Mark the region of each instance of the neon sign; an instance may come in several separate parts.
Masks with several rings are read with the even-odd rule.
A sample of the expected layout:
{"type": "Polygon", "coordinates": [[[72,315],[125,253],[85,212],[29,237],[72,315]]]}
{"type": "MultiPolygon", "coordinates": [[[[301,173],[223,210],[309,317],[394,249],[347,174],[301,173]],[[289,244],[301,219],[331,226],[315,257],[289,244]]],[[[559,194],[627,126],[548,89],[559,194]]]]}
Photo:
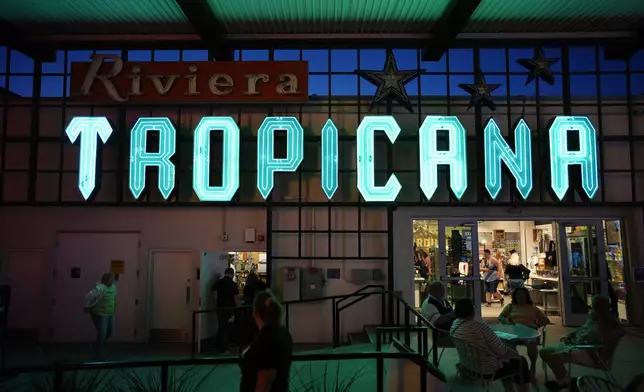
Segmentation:
{"type": "MultiPolygon", "coordinates": [[[[240,130],[232,117],[202,117],[194,132],[193,167],[193,188],[200,201],[226,202],[231,200],[239,188],[240,130]],[[210,159],[211,155],[210,140],[211,132],[223,132],[222,159],[222,186],[210,186],[210,159]]],[[[460,200],[467,188],[467,147],[466,130],[456,116],[427,116],[419,129],[420,188],[428,200],[432,199],[438,187],[438,165],[449,167],[451,192],[460,200]],[[449,141],[447,149],[438,149],[439,131],[446,131],[449,141]]],[[[569,190],[568,168],[572,165],[581,166],[583,192],[592,199],[599,187],[596,131],[587,117],[557,116],[549,129],[551,185],[555,195],[561,200],[569,190]],[[569,150],[568,135],[571,131],[579,135],[580,149],[569,150]]],[[[165,117],[144,117],[137,121],[130,133],[130,170],[129,189],[137,200],[145,189],[146,167],[158,167],[158,189],[167,200],[175,188],[175,166],[171,160],[176,151],[176,130],[170,119],[165,117]],[[158,152],[146,151],[150,131],[159,132],[158,152]]],[[[514,151],[502,135],[495,121],[491,118],[484,130],[485,187],[492,200],[497,197],[502,187],[502,166],[505,165],[515,180],[517,190],[524,199],[528,198],[533,188],[531,131],[525,121],[520,120],[514,130],[514,151]]],[[[304,157],[304,130],[296,117],[266,117],[258,129],[257,156],[257,188],[264,199],[268,198],[273,188],[276,172],[296,172],[304,157]],[[275,132],[279,130],[286,130],[286,158],[275,158],[275,132]]],[[[395,174],[391,174],[385,185],[375,185],[375,160],[374,141],[375,132],[384,132],[393,145],[402,130],[393,116],[366,116],[356,130],[356,148],[357,188],[366,202],[394,202],[402,188],[395,174]]],[[[80,153],[78,187],[84,198],[89,199],[96,188],[98,139],[106,143],[114,131],[105,117],[74,117],[64,131],[73,144],[80,138],[80,153]]],[[[321,130],[321,188],[330,200],[337,190],[339,181],[338,127],[329,119],[321,130]]]]}

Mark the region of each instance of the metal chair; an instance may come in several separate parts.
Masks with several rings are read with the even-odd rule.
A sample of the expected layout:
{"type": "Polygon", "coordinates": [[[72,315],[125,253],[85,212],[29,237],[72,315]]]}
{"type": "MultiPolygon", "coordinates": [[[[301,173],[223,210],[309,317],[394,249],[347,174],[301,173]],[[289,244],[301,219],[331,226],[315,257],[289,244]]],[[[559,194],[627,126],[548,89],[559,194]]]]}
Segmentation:
{"type": "Polygon", "coordinates": [[[583,376],[579,378],[578,377],[576,385],[579,392],[622,392],[623,390],[620,386],[613,382],[602,378],[591,376],[583,376]]]}
{"type": "MultiPolygon", "coordinates": [[[[612,382],[618,384],[618,380],[613,375],[611,370],[615,352],[624,334],[622,333],[612,339],[610,339],[602,345],[578,345],[570,347],[569,353],[572,353],[576,351],[584,351],[592,360],[593,364],[581,363],[574,363],[578,365],[603,371],[606,377],[612,382]]],[[[571,376],[571,371],[573,362],[568,363],[568,371],[571,376]]]]}
{"type": "MultiPolygon", "coordinates": [[[[496,377],[496,372],[492,374],[481,374],[475,370],[481,364],[477,363],[479,358],[487,358],[494,357],[487,348],[486,348],[452,337],[451,339],[458,353],[459,361],[457,365],[457,370],[456,377],[460,376],[477,382],[483,385],[486,391],[489,391],[493,382],[502,380],[508,378],[514,377],[517,373],[506,375],[502,377],[496,377]]],[[[454,385],[453,384],[450,390],[453,390],[454,385]]]]}
{"type": "Polygon", "coordinates": [[[432,362],[434,366],[439,367],[440,361],[444,352],[446,348],[453,348],[455,347],[451,339],[449,331],[447,330],[436,327],[433,323],[429,323],[431,332],[432,340],[432,344],[428,354],[433,356],[432,362]],[[436,354],[438,349],[440,349],[440,354],[436,354]]]}

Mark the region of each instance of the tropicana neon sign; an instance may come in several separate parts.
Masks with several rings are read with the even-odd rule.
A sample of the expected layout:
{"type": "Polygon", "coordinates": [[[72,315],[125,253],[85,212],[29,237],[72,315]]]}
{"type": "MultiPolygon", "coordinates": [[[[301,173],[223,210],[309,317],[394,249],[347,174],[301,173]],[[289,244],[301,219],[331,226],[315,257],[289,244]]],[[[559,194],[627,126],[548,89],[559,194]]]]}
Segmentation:
{"type": "MultiPolygon", "coordinates": [[[[230,201],[239,188],[240,130],[232,117],[213,116],[202,118],[194,131],[193,168],[193,189],[201,201],[220,202],[230,201]],[[222,186],[210,186],[210,138],[212,132],[223,132],[222,186]]],[[[420,187],[427,199],[431,200],[438,186],[438,165],[449,166],[451,190],[459,200],[467,188],[466,130],[456,116],[427,116],[419,129],[420,187]],[[438,150],[438,130],[449,132],[449,147],[445,150],[438,150]]],[[[587,117],[557,116],[549,129],[551,188],[560,201],[569,189],[568,166],[577,165],[581,168],[582,189],[591,199],[599,188],[596,131],[587,117]],[[576,131],[579,136],[579,150],[568,149],[568,131],[576,131]]],[[[146,167],[158,167],[158,189],[166,200],[175,188],[175,165],[170,161],[176,150],[176,129],[168,117],[140,117],[131,131],[129,189],[137,200],[145,189],[146,167]],[[146,151],[148,131],[159,131],[159,152],[146,151]]],[[[511,148],[494,120],[490,119],[484,130],[485,166],[485,182],[487,191],[493,200],[497,197],[502,187],[502,163],[516,180],[516,187],[524,199],[528,197],[533,187],[531,130],[522,119],[514,129],[515,150],[511,148]]],[[[275,172],[296,172],[303,159],[303,129],[296,117],[266,117],[258,129],[257,156],[257,189],[266,200],[273,188],[275,172]],[[275,158],[274,149],[275,133],[279,130],[286,130],[287,150],[285,159],[275,158]]],[[[366,116],[356,130],[357,168],[357,187],[366,202],[393,202],[403,187],[393,173],[384,186],[375,186],[374,137],[376,131],[384,131],[393,145],[401,130],[393,116],[366,116]]],[[[84,198],[88,199],[96,189],[98,138],[105,144],[114,131],[105,117],[74,117],[64,131],[73,144],[80,136],[79,189],[84,198]]],[[[338,188],[338,128],[330,118],[321,129],[321,187],[330,200],[338,188]]]]}

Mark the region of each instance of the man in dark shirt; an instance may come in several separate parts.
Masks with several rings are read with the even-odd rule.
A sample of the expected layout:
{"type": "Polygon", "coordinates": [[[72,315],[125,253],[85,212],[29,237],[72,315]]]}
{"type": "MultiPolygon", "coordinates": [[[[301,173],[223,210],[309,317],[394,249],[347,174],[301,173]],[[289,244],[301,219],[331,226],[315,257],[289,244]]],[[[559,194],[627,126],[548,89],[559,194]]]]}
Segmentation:
{"type": "Polygon", "coordinates": [[[218,326],[215,341],[215,350],[221,353],[229,352],[228,342],[231,326],[231,322],[234,316],[234,309],[238,304],[238,298],[239,292],[237,284],[233,280],[234,274],[234,270],[229,267],[224,271],[224,277],[217,280],[213,286],[213,290],[216,294],[216,303],[217,309],[223,309],[217,311],[218,326]]]}

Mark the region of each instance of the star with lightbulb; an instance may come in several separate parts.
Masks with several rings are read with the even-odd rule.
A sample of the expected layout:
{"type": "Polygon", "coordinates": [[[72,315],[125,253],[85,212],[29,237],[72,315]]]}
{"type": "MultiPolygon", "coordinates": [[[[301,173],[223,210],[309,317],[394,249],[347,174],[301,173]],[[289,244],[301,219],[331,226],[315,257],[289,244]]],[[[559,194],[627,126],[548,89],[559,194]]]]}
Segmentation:
{"type": "Polygon", "coordinates": [[[425,70],[414,70],[400,71],[397,66],[394,54],[390,51],[387,55],[386,61],[382,71],[377,71],[361,70],[357,72],[360,76],[377,87],[377,90],[372,100],[371,109],[375,108],[382,101],[390,97],[397,102],[404,106],[409,112],[413,112],[413,107],[405,88],[405,85],[419,76],[419,74],[425,70]]]}

